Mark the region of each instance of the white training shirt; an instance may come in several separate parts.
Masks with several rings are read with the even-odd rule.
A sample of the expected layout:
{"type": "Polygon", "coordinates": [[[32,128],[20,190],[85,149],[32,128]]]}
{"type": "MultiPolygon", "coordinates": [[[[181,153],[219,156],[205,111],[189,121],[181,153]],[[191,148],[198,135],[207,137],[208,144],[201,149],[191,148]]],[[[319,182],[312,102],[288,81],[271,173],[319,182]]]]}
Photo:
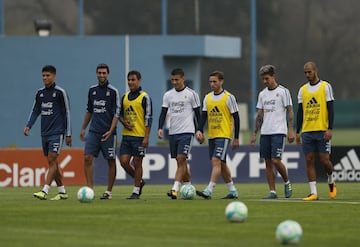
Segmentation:
{"type": "Polygon", "coordinates": [[[263,109],[264,113],[263,124],[262,122],[261,133],[262,135],[281,134],[285,134],[286,136],[288,130],[287,125],[287,113],[286,106],[292,106],[292,101],[290,93],[288,89],[281,85],[279,85],[274,89],[270,90],[266,88],[261,91],[258,96],[257,109],[263,109]]]}
{"type": "MultiPolygon", "coordinates": [[[[326,99],[327,103],[329,101],[334,101],[334,96],[332,87],[331,87],[330,83],[327,83],[326,88],[325,86],[326,99]]],[[[321,84],[322,80],[320,82],[315,85],[311,85],[309,82],[307,83],[309,92],[314,92],[318,90],[321,84]]],[[[302,92],[301,88],[299,89],[298,96],[298,103],[302,103],[302,92]]]]}
{"type": "Polygon", "coordinates": [[[171,135],[185,133],[195,133],[194,116],[193,108],[200,107],[200,102],[198,94],[193,90],[186,86],[182,91],[176,91],[174,88],[168,91],[164,94],[163,99],[162,107],[168,108],[167,115],[169,118],[170,123],[169,126],[169,134],[171,135]]]}

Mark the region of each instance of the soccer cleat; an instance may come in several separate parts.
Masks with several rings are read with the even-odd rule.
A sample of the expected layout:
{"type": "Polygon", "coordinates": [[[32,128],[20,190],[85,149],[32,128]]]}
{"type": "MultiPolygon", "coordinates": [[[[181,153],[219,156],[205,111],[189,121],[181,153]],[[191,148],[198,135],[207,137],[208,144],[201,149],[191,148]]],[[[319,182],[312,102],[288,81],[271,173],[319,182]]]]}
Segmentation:
{"type": "Polygon", "coordinates": [[[203,197],[205,199],[211,199],[212,193],[210,190],[206,189],[202,191],[198,191],[197,189],[196,193],[197,195],[203,197]]]}
{"type": "Polygon", "coordinates": [[[177,199],[177,192],[174,190],[170,190],[167,192],[167,196],[168,196],[172,199],[177,199]]]}
{"type": "Polygon", "coordinates": [[[50,199],[51,200],[55,201],[60,200],[65,200],[69,198],[67,197],[69,197],[67,193],[58,193],[56,196],[50,199]]]}
{"type": "Polygon", "coordinates": [[[336,197],[337,193],[336,183],[334,182],[333,184],[329,184],[329,196],[332,200],[333,199],[336,197]]]}
{"type": "Polygon", "coordinates": [[[314,201],[319,199],[317,195],[315,194],[309,194],[308,197],[303,198],[302,200],[307,201],[314,201]]]}
{"type": "Polygon", "coordinates": [[[128,199],[140,199],[140,195],[135,193],[133,193],[128,197],[126,198],[128,199]]]}
{"type": "Polygon", "coordinates": [[[41,200],[46,200],[46,198],[47,194],[43,191],[39,191],[39,192],[34,193],[33,196],[41,200]]]}
{"type": "Polygon", "coordinates": [[[139,193],[140,196],[142,194],[142,190],[145,184],[146,184],[144,180],[142,178],[141,183],[139,193]]]}
{"type": "Polygon", "coordinates": [[[277,199],[278,197],[276,193],[272,192],[270,192],[268,196],[263,197],[263,199],[277,199]]]}
{"type": "Polygon", "coordinates": [[[285,195],[286,198],[290,198],[292,195],[292,184],[290,183],[288,183],[284,185],[285,195]]]}
{"type": "Polygon", "coordinates": [[[233,190],[235,191],[231,191],[224,197],[221,199],[238,199],[238,194],[237,190],[233,190]]]}
{"type": "Polygon", "coordinates": [[[112,195],[105,192],[104,192],[102,196],[102,197],[99,198],[102,200],[107,200],[112,199],[112,195]]]}

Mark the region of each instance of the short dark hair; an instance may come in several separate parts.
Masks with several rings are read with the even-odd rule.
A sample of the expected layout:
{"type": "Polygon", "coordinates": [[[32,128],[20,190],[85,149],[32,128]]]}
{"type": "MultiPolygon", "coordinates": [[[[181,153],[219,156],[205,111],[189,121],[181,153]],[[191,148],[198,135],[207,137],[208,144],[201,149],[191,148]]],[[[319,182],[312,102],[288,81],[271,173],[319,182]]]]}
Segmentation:
{"type": "Polygon", "coordinates": [[[139,71],[133,70],[131,71],[129,71],[127,75],[127,79],[130,75],[135,75],[139,81],[141,78],[141,73],[139,71]]]}
{"type": "Polygon", "coordinates": [[[55,66],[51,65],[46,65],[42,68],[42,72],[49,72],[56,75],[56,70],[55,66]]]}
{"type": "Polygon", "coordinates": [[[273,65],[265,65],[261,67],[259,71],[260,76],[267,75],[273,76],[275,73],[275,66],[273,65]]]}
{"type": "Polygon", "coordinates": [[[178,68],[176,68],[172,70],[171,75],[175,76],[173,75],[179,75],[183,77],[185,74],[183,70],[184,69],[178,68]]]}
{"type": "Polygon", "coordinates": [[[99,69],[101,68],[102,70],[103,68],[107,69],[107,73],[109,74],[110,73],[109,68],[109,66],[108,65],[104,63],[100,63],[100,65],[99,63],[96,69],[96,73],[98,70],[99,69]]]}
{"type": "Polygon", "coordinates": [[[211,76],[215,76],[220,80],[224,80],[224,73],[221,71],[212,71],[214,72],[210,73],[209,78],[211,76]]]}

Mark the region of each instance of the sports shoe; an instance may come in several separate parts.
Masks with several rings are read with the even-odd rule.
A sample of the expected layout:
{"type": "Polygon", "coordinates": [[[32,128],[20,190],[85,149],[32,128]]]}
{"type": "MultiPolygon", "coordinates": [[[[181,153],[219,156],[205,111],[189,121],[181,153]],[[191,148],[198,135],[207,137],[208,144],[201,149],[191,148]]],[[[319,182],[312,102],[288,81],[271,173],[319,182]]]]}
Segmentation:
{"type": "Polygon", "coordinates": [[[334,182],[333,184],[329,184],[329,196],[332,200],[333,199],[336,197],[337,193],[336,183],[334,182]]]}
{"type": "Polygon", "coordinates": [[[144,180],[142,178],[141,183],[139,193],[140,196],[142,194],[142,190],[145,184],[146,184],[144,180]]]}
{"type": "Polygon", "coordinates": [[[235,191],[231,191],[224,197],[221,199],[238,199],[238,194],[237,190],[233,190],[235,191]]]}
{"type": "Polygon", "coordinates": [[[41,200],[46,200],[46,198],[47,194],[43,191],[39,191],[39,192],[34,193],[33,196],[41,200]]]}
{"type": "Polygon", "coordinates": [[[196,194],[199,196],[203,197],[205,199],[211,199],[212,193],[210,190],[206,189],[202,191],[200,191],[196,190],[196,194]]]}
{"type": "Polygon", "coordinates": [[[177,192],[174,190],[170,190],[167,192],[167,196],[168,196],[172,199],[177,199],[177,192]]]}
{"type": "Polygon", "coordinates": [[[284,189],[285,193],[284,193],[286,198],[290,198],[292,195],[292,184],[290,183],[288,183],[284,185],[284,189]]]}
{"type": "Polygon", "coordinates": [[[139,194],[133,193],[128,197],[126,198],[129,199],[140,199],[140,198],[139,194]]]}
{"type": "Polygon", "coordinates": [[[99,198],[102,200],[107,200],[112,199],[112,195],[105,192],[104,192],[102,196],[102,197],[99,198]]]}
{"type": "Polygon", "coordinates": [[[315,194],[309,194],[308,197],[303,198],[302,200],[307,201],[314,201],[319,199],[317,195],[315,194]]]}
{"type": "Polygon", "coordinates": [[[278,197],[276,193],[272,192],[270,192],[268,196],[263,197],[263,199],[277,199],[278,197]]]}
{"type": "Polygon", "coordinates": [[[56,196],[50,199],[51,200],[57,201],[58,200],[65,200],[69,198],[67,197],[69,197],[67,193],[58,193],[56,196]]]}

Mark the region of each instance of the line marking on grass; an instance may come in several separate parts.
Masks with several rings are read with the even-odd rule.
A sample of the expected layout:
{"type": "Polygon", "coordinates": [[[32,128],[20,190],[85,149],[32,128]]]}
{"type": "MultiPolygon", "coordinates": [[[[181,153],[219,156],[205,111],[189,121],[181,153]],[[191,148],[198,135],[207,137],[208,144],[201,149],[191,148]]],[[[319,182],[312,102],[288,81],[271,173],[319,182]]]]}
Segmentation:
{"type": "Polygon", "coordinates": [[[303,201],[302,198],[293,198],[291,199],[251,199],[248,201],[261,202],[277,202],[282,203],[286,202],[297,203],[318,203],[335,204],[345,204],[360,205],[360,202],[358,201],[345,201],[327,200],[308,201],[303,201]]]}

